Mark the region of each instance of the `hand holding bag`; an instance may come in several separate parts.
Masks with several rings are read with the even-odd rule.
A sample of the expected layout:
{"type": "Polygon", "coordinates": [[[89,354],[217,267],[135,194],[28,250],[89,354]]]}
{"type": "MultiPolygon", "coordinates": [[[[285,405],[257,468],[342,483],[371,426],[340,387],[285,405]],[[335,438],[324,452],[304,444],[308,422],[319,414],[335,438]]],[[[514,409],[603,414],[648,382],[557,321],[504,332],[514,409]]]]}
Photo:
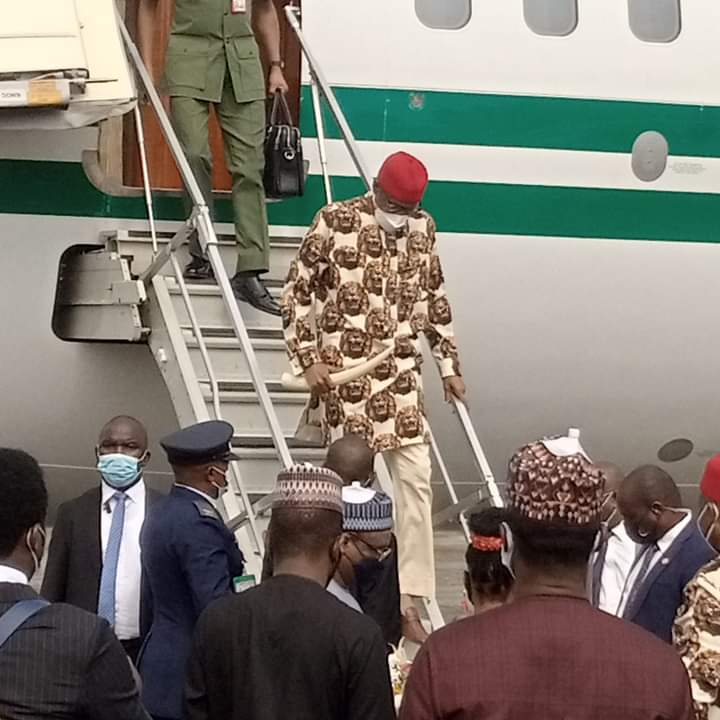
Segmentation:
{"type": "Polygon", "coordinates": [[[282,92],[278,91],[274,98],[264,145],[265,167],[263,179],[266,195],[270,198],[280,198],[302,196],[304,191],[304,166],[300,130],[294,126],[286,100],[282,92]]]}

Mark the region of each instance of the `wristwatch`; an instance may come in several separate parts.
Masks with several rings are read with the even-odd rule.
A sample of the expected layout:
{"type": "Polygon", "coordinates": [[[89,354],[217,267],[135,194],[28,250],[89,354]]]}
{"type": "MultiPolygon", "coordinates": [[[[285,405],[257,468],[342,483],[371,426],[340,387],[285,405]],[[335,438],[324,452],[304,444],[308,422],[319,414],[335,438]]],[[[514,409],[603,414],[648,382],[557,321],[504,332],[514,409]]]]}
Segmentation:
{"type": "Polygon", "coordinates": [[[279,67],[282,70],[286,69],[285,68],[285,62],[281,60],[271,60],[269,64],[271,68],[275,67],[279,67]]]}

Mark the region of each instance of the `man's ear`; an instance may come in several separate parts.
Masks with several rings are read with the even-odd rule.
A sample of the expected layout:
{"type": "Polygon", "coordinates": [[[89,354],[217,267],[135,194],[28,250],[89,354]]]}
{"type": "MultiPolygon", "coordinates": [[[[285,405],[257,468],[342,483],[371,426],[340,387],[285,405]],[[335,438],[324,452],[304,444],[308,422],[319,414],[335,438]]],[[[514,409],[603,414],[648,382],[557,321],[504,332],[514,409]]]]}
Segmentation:
{"type": "Polygon", "coordinates": [[[146,450],[144,454],[141,458],[138,464],[142,467],[146,467],[150,460],[152,456],[150,451],[146,450]]]}
{"type": "Polygon", "coordinates": [[[667,508],[659,501],[655,501],[651,504],[650,509],[651,513],[656,517],[660,517],[667,508]]]}

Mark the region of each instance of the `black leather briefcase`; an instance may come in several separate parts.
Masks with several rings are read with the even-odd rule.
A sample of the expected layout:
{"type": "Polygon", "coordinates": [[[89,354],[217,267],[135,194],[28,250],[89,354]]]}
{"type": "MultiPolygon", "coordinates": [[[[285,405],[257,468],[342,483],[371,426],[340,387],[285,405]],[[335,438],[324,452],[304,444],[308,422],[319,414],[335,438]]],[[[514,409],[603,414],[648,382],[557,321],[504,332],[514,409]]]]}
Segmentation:
{"type": "Polygon", "coordinates": [[[266,194],[268,198],[284,198],[304,195],[304,166],[300,130],[293,125],[289,109],[284,96],[281,92],[277,92],[274,98],[264,145],[265,167],[263,180],[266,194]]]}

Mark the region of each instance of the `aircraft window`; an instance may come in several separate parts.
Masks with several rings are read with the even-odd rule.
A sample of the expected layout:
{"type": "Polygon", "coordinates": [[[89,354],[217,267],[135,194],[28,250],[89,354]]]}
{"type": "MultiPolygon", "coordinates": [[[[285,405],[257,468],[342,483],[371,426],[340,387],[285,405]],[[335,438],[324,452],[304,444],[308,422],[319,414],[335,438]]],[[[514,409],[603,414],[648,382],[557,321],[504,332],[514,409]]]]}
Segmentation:
{"type": "Polygon", "coordinates": [[[471,15],[471,0],[415,0],[415,11],[419,20],[428,27],[435,29],[454,30],[462,28],[469,22],[471,15]]]}
{"type": "Polygon", "coordinates": [[[566,36],[573,32],[578,22],[577,0],[523,0],[523,6],[525,21],[529,28],[537,34],[548,36],[566,36]]]}
{"type": "Polygon", "coordinates": [[[665,171],[667,164],[669,148],[667,140],[661,133],[654,131],[645,131],[638,136],[633,144],[631,165],[634,173],[638,179],[647,182],[651,182],[658,179],[665,171]]]}
{"type": "Polygon", "coordinates": [[[628,0],[629,18],[630,27],[634,35],[639,39],[646,42],[666,43],[671,42],[677,38],[681,30],[681,17],[680,0],[628,0]]]}

